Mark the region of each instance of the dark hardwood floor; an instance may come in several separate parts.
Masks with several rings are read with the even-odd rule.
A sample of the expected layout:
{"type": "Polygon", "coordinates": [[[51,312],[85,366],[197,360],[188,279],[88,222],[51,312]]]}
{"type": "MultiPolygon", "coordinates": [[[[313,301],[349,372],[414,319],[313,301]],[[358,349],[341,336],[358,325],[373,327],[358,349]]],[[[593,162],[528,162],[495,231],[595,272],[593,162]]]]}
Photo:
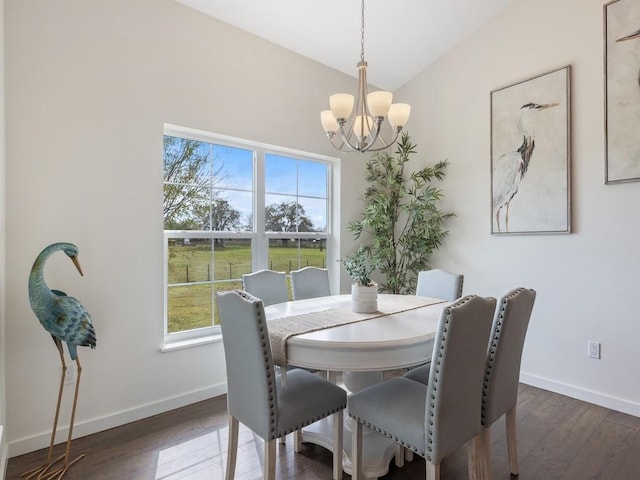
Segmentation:
{"type": "MultiPolygon", "coordinates": [[[[520,479],[569,480],[598,479],[640,479],[640,418],[623,414],[529,386],[521,385],[518,404],[518,434],[520,465],[520,479]]],[[[178,480],[215,480],[224,478],[227,437],[226,397],[219,397],[147,419],[75,440],[72,454],[86,453],[86,457],[72,467],[64,478],[68,480],[178,480]]],[[[294,454],[292,442],[289,438],[286,445],[278,445],[277,479],[331,480],[331,453],[320,447],[304,443],[302,453],[294,454]]],[[[262,441],[241,425],[236,480],[261,479],[262,441]]],[[[492,479],[511,479],[508,470],[504,424],[501,420],[492,429],[492,479]]],[[[43,462],[47,453],[46,449],[10,459],[6,479],[18,479],[21,473],[43,462]]],[[[442,469],[442,479],[467,479],[466,452],[461,448],[445,459],[442,469]]],[[[414,461],[399,469],[393,466],[385,479],[423,479],[425,475],[424,460],[416,456],[414,461]]],[[[58,445],[55,453],[63,451],[64,445],[58,445]]]]}

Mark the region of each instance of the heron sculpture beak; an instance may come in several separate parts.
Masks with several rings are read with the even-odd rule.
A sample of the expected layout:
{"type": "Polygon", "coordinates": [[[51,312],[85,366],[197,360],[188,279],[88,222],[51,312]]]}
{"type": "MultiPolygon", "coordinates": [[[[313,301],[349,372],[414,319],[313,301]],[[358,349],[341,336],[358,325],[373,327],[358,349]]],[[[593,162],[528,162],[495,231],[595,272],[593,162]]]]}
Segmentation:
{"type": "Polygon", "coordinates": [[[70,258],[79,272],[81,276],[83,276],[83,272],[78,259],[76,256],[71,256],[70,258]]]}
{"type": "Polygon", "coordinates": [[[636,31],[636,32],[616,40],[616,42],[620,42],[634,39],[639,38],[640,38],[640,30],[636,31]]]}
{"type": "Polygon", "coordinates": [[[559,105],[559,103],[551,103],[549,104],[544,104],[539,106],[539,109],[542,110],[543,110],[555,107],[559,105]]]}

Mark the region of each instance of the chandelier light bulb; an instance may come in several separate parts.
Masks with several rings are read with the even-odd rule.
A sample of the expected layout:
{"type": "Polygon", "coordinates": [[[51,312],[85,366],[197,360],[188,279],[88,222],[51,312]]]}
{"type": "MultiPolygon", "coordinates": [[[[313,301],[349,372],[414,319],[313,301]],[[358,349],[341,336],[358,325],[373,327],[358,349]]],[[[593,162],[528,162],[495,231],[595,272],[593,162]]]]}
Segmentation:
{"type": "Polygon", "coordinates": [[[337,132],[339,127],[337,122],[333,114],[330,110],[326,110],[321,112],[321,121],[324,131],[328,134],[332,134],[333,136],[337,132]]]}
{"type": "Polygon", "coordinates": [[[374,117],[385,117],[388,113],[391,106],[393,97],[392,93],[384,91],[378,91],[367,94],[367,102],[369,109],[370,114],[374,117]]]}
{"type": "Polygon", "coordinates": [[[330,108],[333,115],[335,119],[348,119],[352,112],[354,103],[354,99],[353,95],[341,93],[342,94],[335,94],[330,97],[330,108]]]}
{"type": "Polygon", "coordinates": [[[388,114],[388,118],[390,125],[394,128],[403,128],[406,124],[409,118],[411,108],[409,104],[401,103],[391,104],[388,114]]]}
{"type": "Polygon", "coordinates": [[[371,126],[373,126],[373,121],[372,117],[368,116],[363,116],[357,115],[353,127],[354,132],[357,138],[360,140],[364,137],[368,136],[371,132],[371,126]]]}

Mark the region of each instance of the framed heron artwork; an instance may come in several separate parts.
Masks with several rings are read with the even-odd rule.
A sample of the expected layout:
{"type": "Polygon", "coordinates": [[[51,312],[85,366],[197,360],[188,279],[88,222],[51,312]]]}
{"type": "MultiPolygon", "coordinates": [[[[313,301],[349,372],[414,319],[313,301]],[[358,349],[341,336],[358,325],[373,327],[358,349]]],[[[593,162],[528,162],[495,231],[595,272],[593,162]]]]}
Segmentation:
{"type": "Polygon", "coordinates": [[[640,0],[615,0],[604,5],[604,47],[605,95],[605,184],[640,181],[640,0]]]}
{"type": "Polygon", "coordinates": [[[570,204],[570,65],[491,91],[491,233],[496,235],[511,234],[532,234],[571,233],[570,204]]]}

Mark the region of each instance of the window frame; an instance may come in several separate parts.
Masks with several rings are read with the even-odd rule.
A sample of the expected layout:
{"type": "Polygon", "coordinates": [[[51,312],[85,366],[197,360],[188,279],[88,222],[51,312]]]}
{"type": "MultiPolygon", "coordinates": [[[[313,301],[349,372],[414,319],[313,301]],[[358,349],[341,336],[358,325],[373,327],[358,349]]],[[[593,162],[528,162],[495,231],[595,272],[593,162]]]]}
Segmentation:
{"type": "MultiPolygon", "coordinates": [[[[207,143],[253,151],[253,231],[237,231],[165,230],[163,221],[163,345],[160,351],[169,351],[199,344],[215,342],[221,339],[220,325],[215,325],[172,333],[168,333],[168,278],[169,239],[187,238],[219,239],[249,239],[251,243],[251,252],[252,272],[269,266],[269,240],[274,239],[290,238],[301,239],[324,239],[326,247],[327,268],[329,268],[329,259],[334,257],[335,237],[332,226],[334,214],[334,186],[335,170],[339,164],[340,159],[323,155],[217,134],[171,124],[164,124],[163,136],[173,136],[207,143]],[[265,232],[266,191],[265,168],[266,155],[275,155],[294,159],[321,163],[327,165],[326,194],[326,232],[265,232]]],[[[212,297],[212,308],[217,308],[212,297]]],[[[211,284],[215,285],[215,280],[211,280],[211,284]]]]}

